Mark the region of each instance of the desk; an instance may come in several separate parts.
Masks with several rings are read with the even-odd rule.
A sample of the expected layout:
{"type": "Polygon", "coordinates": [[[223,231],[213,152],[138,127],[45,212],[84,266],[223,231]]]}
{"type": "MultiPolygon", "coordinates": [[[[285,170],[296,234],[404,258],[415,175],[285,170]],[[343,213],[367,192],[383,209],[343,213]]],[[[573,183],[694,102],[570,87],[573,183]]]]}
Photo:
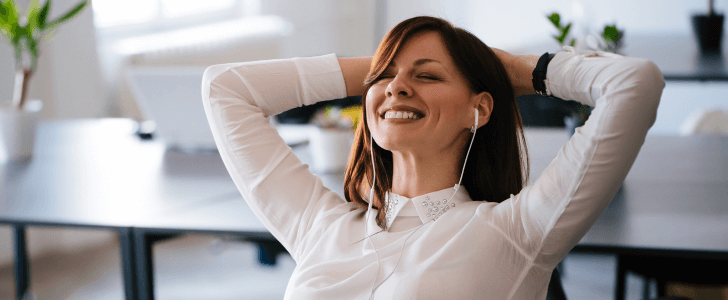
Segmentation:
{"type": "Polygon", "coordinates": [[[14,226],[17,241],[16,266],[16,286],[19,296],[28,288],[27,262],[24,239],[26,226],[82,227],[112,230],[119,234],[122,257],[122,266],[126,298],[130,300],[138,298],[135,278],[137,273],[135,261],[137,240],[133,227],[145,225],[147,221],[190,210],[200,205],[219,202],[230,198],[241,199],[239,194],[218,155],[194,155],[178,153],[165,153],[165,146],[159,142],[140,141],[134,134],[136,129],[134,121],[122,119],[44,122],[39,127],[34,157],[27,164],[0,163],[0,223],[14,226]]]}
{"type": "MultiPolygon", "coordinates": [[[[126,299],[153,299],[153,282],[151,248],[155,240],[179,234],[200,233],[237,236],[253,241],[273,241],[272,236],[254,216],[239,194],[217,154],[191,154],[167,152],[161,142],[140,141],[134,134],[134,124],[130,120],[100,120],[44,122],[39,129],[35,156],[29,163],[21,165],[5,163],[0,170],[0,223],[13,225],[21,237],[26,226],[49,226],[102,228],[119,232],[126,299]]],[[[728,138],[648,136],[646,141],[620,192],[575,250],[627,254],[640,253],[673,257],[698,257],[728,261],[728,138]]],[[[534,181],[568,139],[564,130],[528,128],[526,132],[532,166],[531,176],[534,181]]],[[[341,194],[343,190],[343,174],[322,174],[325,185],[341,194]]],[[[19,287],[25,289],[23,285],[24,243],[18,243],[19,287]]],[[[311,161],[306,147],[295,147],[294,152],[304,161],[311,161]]]]}

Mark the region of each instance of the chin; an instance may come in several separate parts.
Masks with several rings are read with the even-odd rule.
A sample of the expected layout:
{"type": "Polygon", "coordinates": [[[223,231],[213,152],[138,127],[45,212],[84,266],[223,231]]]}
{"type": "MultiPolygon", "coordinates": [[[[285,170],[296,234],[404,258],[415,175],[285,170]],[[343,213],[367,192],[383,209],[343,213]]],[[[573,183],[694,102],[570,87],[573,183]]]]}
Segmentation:
{"type": "Polygon", "coordinates": [[[403,151],[415,149],[417,144],[422,144],[410,138],[392,137],[386,137],[378,140],[377,144],[382,148],[389,151],[403,151]]]}

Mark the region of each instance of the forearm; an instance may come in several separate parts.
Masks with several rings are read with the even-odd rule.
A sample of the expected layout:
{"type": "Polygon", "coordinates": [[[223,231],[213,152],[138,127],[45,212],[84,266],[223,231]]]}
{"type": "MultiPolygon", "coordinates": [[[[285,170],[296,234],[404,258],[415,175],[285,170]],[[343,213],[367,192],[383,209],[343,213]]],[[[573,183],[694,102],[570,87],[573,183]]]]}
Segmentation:
{"type": "Polygon", "coordinates": [[[532,78],[532,73],[540,57],[536,55],[514,55],[504,51],[495,48],[491,48],[496,54],[503,64],[508,73],[509,78],[512,84],[516,96],[527,95],[536,93],[533,87],[532,78]]]}
{"type": "Polygon", "coordinates": [[[364,82],[369,71],[372,57],[361,57],[357,58],[338,58],[339,63],[342,71],[346,87],[347,96],[355,96],[362,95],[364,91],[364,82]]]}
{"type": "MultiPolygon", "coordinates": [[[[277,240],[297,259],[299,254],[298,246],[315,223],[315,218],[323,213],[331,213],[345,201],[335,193],[325,188],[319,178],[312,174],[304,164],[294,155],[271,123],[268,117],[293,108],[344,97],[347,90],[335,55],[326,56],[237,63],[211,66],[204,72],[202,86],[202,104],[220,155],[233,181],[250,208],[277,240]]],[[[350,207],[340,207],[338,211],[350,212],[350,207]]]]}

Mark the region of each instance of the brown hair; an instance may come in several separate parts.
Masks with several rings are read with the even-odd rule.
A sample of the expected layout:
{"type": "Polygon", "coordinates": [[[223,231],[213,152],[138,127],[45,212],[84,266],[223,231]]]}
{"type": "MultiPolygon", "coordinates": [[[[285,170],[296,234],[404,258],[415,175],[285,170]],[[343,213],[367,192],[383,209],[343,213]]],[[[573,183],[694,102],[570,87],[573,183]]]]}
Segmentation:
{"type": "MultiPolygon", "coordinates": [[[[423,17],[411,18],[400,23],[389,32],[378,47],[365,82],[362,110],[362,120],[357,127],[345,177],[344,192],[347,201],[354,202],[366,207],[373,174],[370,147],[373,147],[376,167],[376,180],[374,192],[378,199],[384,199],[385,193],[391,189],[393,169],[392,153],[380,147],[375,143],[370,145],[370,134],[366,118],[366,95],[372,85],[394,58],[400,48],[414,35],[427,31],[434,31],[439,33],[456,66],[469,83],[470,88],[474,93],[489,92],[493,98],[493,109],[488,123],[479,128],[473,142],[472,153],[468,158],[462,184],[467,190],[473,200],[496,202],[500,203],[512,194],[517,194],[528,181],[529,168],[528,157],[521,118],[511,83],[503,65],[491,49],[471,33],[439,18],[423,17]]],[[[386,226],[384,219],[386,212],[386,205],[378,209],[377,223],[383,230],[386,226]]]]}

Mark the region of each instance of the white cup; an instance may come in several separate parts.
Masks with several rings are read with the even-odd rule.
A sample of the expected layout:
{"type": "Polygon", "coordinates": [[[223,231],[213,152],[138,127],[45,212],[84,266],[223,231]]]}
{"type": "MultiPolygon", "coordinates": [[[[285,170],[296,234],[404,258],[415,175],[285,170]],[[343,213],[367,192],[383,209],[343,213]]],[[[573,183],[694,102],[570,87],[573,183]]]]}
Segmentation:
{"type": "Polygon", "coordinates": [[[25,161],[32,157],[35,140],[37,124],[43,104],[40,100],[30,100],[24,105],[24,109],[21,111],[13,107],[4,107],[0,108],[0,161],[25,161]]]}
{"type": "Polygon", "coordinates": [[[330,128],[323,128],[315,127],[310,131],[309,138],[309,147],[313,161],[313,169],[317,171],[325,173],[343,172],[346,168],[355,133],[351,130],[330,128]]]}

